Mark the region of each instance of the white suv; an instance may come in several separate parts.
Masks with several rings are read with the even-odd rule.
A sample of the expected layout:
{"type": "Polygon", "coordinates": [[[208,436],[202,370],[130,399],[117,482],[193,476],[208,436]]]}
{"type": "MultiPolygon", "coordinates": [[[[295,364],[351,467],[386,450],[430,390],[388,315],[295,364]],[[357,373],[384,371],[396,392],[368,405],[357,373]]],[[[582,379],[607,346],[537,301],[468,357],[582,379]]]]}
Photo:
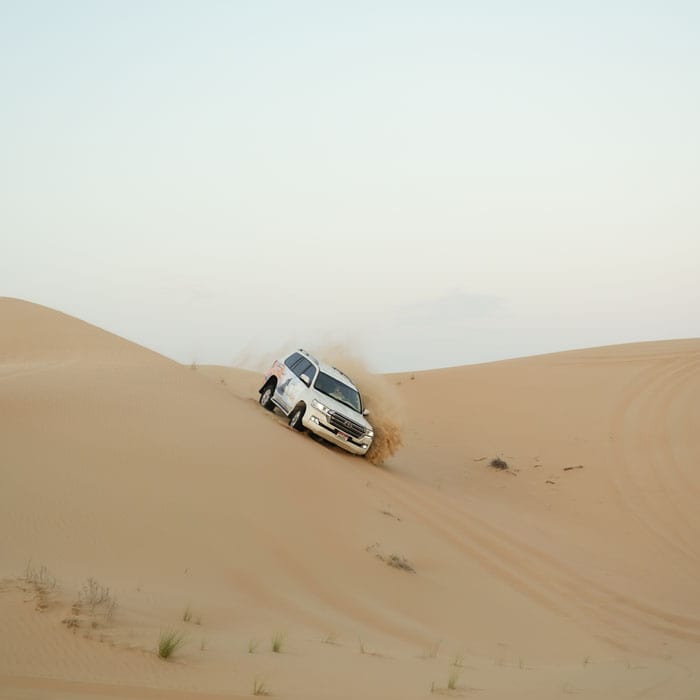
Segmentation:
{"type": "Polygon", "coordinates": [[[289,419],[289,425],[299,431],[307,429],[322,438],[354,454],[365,455],[372,443],[374,436],[373,428],[365,418],[370,413],[363,406],[359,391],[348,377],[338,369],[319,361],[301,349],[280,360],[276,360],[265,376],[263,385],[260,389],[260,404],[268,410],[273,411],[276,405],[289,419]]]}

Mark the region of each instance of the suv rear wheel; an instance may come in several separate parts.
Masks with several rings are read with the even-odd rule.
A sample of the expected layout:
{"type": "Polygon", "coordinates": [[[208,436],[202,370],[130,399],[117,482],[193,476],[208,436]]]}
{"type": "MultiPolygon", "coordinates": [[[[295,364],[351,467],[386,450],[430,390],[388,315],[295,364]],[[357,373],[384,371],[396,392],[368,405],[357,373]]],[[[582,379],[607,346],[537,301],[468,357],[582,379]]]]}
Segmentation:
{"type": "Polygon", "coordinates": [[[275,388],[275,384],[272,382],[268,382],[263,388],[260,397],[259,401],[260,405],[269,411],[274,411],[274,404],[272,401],[272,397],[274,393],[275,388]]]}

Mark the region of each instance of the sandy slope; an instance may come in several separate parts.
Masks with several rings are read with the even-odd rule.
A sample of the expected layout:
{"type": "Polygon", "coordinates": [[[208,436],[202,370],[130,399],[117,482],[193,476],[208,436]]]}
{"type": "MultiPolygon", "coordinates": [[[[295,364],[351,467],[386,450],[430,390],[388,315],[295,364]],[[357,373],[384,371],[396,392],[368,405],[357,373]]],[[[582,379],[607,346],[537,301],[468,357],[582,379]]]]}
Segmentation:
{"type": "Polygon", "coordinates": [[[0,697],[249,697],[257,676],[277,698],[428,698],[445,687],[456,655],[459,688],[446,694],[482,697],[691,698],[700,696],[700,538],[697,502],[700,478],[700,340],[674,341],[603,348],[506,362],[386,377],[388,389],[396,393],[404,410],[404,449],[381,469],[289,431],[281,417],[264,412],[256,403],[257,376],[242,370],[185,367],[63,314],[21,301],[1,299],[0,314],[0,697]],[[71,608],[90,575],[109,588],[118,605],[111,619],[101,609],[71,608]],[[159,660],[153,651],[161,628],[183,629],[188,642],[170,662],[159,660]],[[35,570],[44,564],[58,582],[39,591],[21,578],[30,559],[35,570]],[[414,574],[387,566],[376,554],[405,556],[416,569],[414,574]],[[276,632],[286,636],[282,654],[271,653],[269,641],[276,632]],[[500,473],[487,465],[498,454],[511,466],[500,473]]]}

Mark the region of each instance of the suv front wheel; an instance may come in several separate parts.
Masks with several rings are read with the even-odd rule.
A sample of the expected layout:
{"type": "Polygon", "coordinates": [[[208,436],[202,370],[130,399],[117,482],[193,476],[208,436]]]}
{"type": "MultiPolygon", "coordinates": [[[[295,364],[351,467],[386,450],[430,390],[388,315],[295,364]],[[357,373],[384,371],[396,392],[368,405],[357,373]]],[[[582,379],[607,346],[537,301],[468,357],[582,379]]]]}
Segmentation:
{"type": "Polygon", "coordinates": [[[297,406],[290,415],[289,420],[289,426],[294,429],[301,432],[304,430],[302,419],[305,411],[303,406],[297,406]]]}

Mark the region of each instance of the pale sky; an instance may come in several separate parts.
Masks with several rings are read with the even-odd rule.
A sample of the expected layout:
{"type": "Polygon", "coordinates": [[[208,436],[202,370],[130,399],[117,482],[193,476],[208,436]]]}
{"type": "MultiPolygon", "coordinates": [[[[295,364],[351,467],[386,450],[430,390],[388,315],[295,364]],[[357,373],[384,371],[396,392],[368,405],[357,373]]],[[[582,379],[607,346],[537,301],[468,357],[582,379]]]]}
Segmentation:
{"type": "Polygon", "coordinates": [[[340,340],[380,371],[431,368],[614,343],[700,335],[700,4],[696,2],[443,2],[194,2],[44,2],[0,0],[0,295],[19,297],[65,311],[185,363],[248,363],[279,348],[301,345],[312,350],[340,340]]]}

